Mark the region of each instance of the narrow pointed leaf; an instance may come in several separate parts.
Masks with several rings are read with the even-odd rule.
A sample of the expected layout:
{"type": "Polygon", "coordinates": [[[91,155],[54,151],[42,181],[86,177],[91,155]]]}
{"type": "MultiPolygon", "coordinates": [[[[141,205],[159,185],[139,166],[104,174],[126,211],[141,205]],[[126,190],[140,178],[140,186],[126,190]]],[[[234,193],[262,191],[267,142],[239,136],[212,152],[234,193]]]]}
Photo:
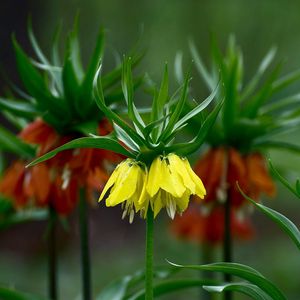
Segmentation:
{"type": "Polygon", "coordinates": [[[124,300],[124,297],[127,291],[128,286],[131,280],[131,276],[126,276],[113,282],[108,286],[102,290],[102,291],[96,298],[96,300],[124,300]]]}
{"type": "Polygon", "coordinates": [[[2,286],[0,286],[0,296],[1,300],[46,300],[46,298],[23,292],[17,291],[13,289],[2,286]]]}
{"type": "Polygon", "coordinates": [[[212,101],[215,97],[217,93],[219,88],[219,84],[218,84],[210,95],[203,101],[193,109],[189,112],[175,124],[174,128],[175,130],[179,127],[181,126],[192,118],[198,114],[208,106],[212,101]]]}
{"type": "Polygon", "coordinates": [[[128,114],[130,118],[133,122],[136,128],[137,132],[142,136],[143,136],[143,129],[145,125],[134,104],[133,98],[134,90],[132,75],[131,66],[131,58],[129,57],[124,59],[122,71],[122,81],[121,81],[124,97],[128,107],[128,114]]]}
{"type": "Polygon", "coordinates": [[[36,159],[29,164],[28,167],[50,159],[60,152],[66,150],[80,148],[95,148],[107,150],[112,151],[116,153],[122,154],[129,157],[134,157],[134,155],[123,147],[118,141],[114,139],[109,136],[100,136],[98,137],[85,137],[76,139],[61,146],[36,159]]]}
{"type": "MultiPolygon", "coordinates": [[[[189,288],[193,288],[200,287],[204,285],[218,284],[218,282],[210,279],[176,279],[172,280],[169,280],[155,284],[154,283],[153,292],[155,297],[159,297],[159,296],[182,290],[189,288]]],[[[145,290],[142,290],[137,292],[133,295],[129,297],[126,297],[125,300],[144,300],[145,298],[145,290]]],[[[98,299],[96,300],[100,300],[102,299],[98,299]]]]}
{"type": "Polygon", "coordinates": [[[104,31],[101,27],[98,34],[96,45],[91,58],[82,84],[80,87],[80,94],[78,98],[77,105],[77,110],[80,111],[85,110],[81,113],[83,114],[87,113],[90,109],[93,103],[92,91],[94,78],[100,63],[103,56],[104,48],[104,31]]]}
{"type": "Polygon", "coordinates": [[[41,113],[34,105],[28,102],[20,101],[13,100],[9,99],[0,98],[0,108],[7,111],[11,112],[15,115],[21,117],[28,118],[32,118],[36,116],[41,113]]]}
{"type": "Polygon", "coordinates": [[[192,56],[195,63],[196,68],[200,75],[203,79],[210,90],[213,91],[215,86],[215,83],[213,79],[207,70],[203,62],[202,61],[201,57],[198,52],[194,43],[192,40],[189,40],[189,48],[192,56]]]}
{"type": "Polygon", "coordinates": [[[264,292],[261,289],[254,285],[244,282],[240,282],[238,283],[231,283],[225,284],[218,286],[203,286],[204,289],[209,292],[220,293],[228,291],[234,292],[238,292],[246,295],[256,300],[274,300],[264,292]]]}
{"type": "Polygon", "coordinates": [[[100,66],[95,76],[93,85],[94,97],[96,103],[99,108],[111,121],[115,123],[125,131],[131,138],[136,143],[140,146],[144,145],[144,141],[130,126],[115,113],[105,104],[105,101],[103,93],[101,76],[100,75],[101,66],[100,66]]]}
{"type": "Polygon", "coordinates": [[[24,84],[28,92],[35,98],[39,99],[44,97],[49,98],[49,93],[47,92],[47,88],[45,82],[43,78],[33,66],[29,59],[17,42],[15,38],[13,38],[13,44],[16,56],[17,65],[20,77],[24,84]]]}
{"type": "Polygon", "coordinates": [[[68,47],[70,52],[70,56],[72,63],[74,69],[79,82],[81,82],[83,78],[84,74],[84,73],[82,65],[80,53],[80,49],[78,37],[79,31],[79,15],[77,15],[74,22],[73,29],[69,36],[68,41],[68,47]]]}
{"type": "Polygon", "coordinates": [[[64,62],[64,65],[62,71],[62,78],[63,86],[64,98],[70,110],[74,112],[78,100],[79,86],[78,78],[75,72],[73,64],[71,58],[70,53],[67,52],[64,62]]]}
{"type": "Polygon", "coordinates": [[[25,143],[16,136],[5,129],[1,127],[0,128],[0,149],[6,151],[12,152],[25,158],[31,158],[35,155],[35,151],[34,147],[30,146],[31,145],[25,143]]]}
{"type": "MultiPolygon", "coordinates": [[[[31,20],[29,20],[28,25],[28,33],[29,37],[32,47],[41,63],[47,66],[51,66],[51,65],[49,61],[40,48],[40,47],[33,32],[31,20]]],[[[56,84],[60,85],[60,73],[53,71],[50,67],[49,69],[49,73],[52,77],[52,78],[56,83],[56,84]]]]}
{"type": "Polygon", "coordinates": [[[176,144],[166,148],[166,152],[170,152],[177,151],[175,152],[184,156],[194,152],[199,149],[199,148],[204,142],[207,135],[211,129],[214,124],[223,104],[223,101],[220,101],[210,114],[206,118],[198,132],[197,136],[191,141],[188,143],[176,144]]]}
{"type": "Polygon", "coordinates": [[[264,277],[264,276],[254,269],[245,265],[240,264],[236,263],[215,263],[203,265],[179,265],[168,262],[172,265],[178,268],[189,269],[210,271],[217,272],[234,275],[246,280],[262,289],[266,293],[272,298],[278,300],[286,300],[285,296],[281,292],[276,286],[264,277]]]}
{"type": "Polygon", "coordinates": [[[280,113],[290,107],[294,107],[292,108],[299,106],[300,100],[300,93],[293,95],[286,98],[281,99],[273,102],[269,104],[264,105],[260,110],[261,113],[264,114],[268,114],[276,112],[278,112],[280,113]]]}
{"type": "Polygon", "coordinates": [[[17,65],[20,77],[24,85],[29,93],[38,103],[43,110],[48,111],[53,114],[65,118],[68,114],[67,108],[65,104],[61,99],[50,94],[49,90],[42,76],[35,68],[28,57],[19,45],[15,39],[13,39],[13,43],[16,55],[17,65]]]}
{"type": "Polygon", "coordinates": [[[278,92],[285,88],[287,86],[299,80],[300,78],[300,72],[299,70],[295,70],[297,71],[292,72],[277,80],[272,84],[272,92],[273,94],[278,92]]]}
{"type": "Polygon", "coordinates": [[[260,107],[264,104],[267,99],[274,93],[273,89],[273,85],[279,74],[279,72],[281,68],[281,64],[278,64],[271,73],[261,89],[250,98],[249,98],[247,103],[244,107],[242,112],[244,116],[251,118],[252,118],[256,117],[260,107]]]}
{"type": "Polygon", "coordinates": [[[300,152],[300,145],[293,144],[285,142],[268,140],[268,139],[266,140],[260,140],[254,143],[253,146],[253,147],[258,148],[279,149],[291,151],[298,153],[300,152]]]}
{"type": "Polygon", "coordinates": [[[298,248],[300,251],[300,234],[299,230],[295,224],[286,217],[280,213],[270,208],[265,206],[262,204],[256,202],[252,199],[246,195],[244,193],[240,188],[238,185],[238,187],[242,195],[254,205],[262,212],[267,216],[270,218],[280,226],[282,230],[286,232],[287,234],[292,240],[298,248]]]}
{"type": "Polygon", "coordinates": [[[175,105],[175,108],[171,113],[169,120],[160,137],[159,136],[159,140],[164,140],[172,133],[172,129],[173,129],[181,114],[187,99],[188,86],[190,78],[189,79],[189,74],[187,74],[184,84],[182,88],[182,91],[179,99],[175,105]]]}
{"type": "MultiPolygon", "coordinates": [[[[103,75],[102,78],[102,86],[104,90],[106,90],[111,87],[118,83],[121,78],[122,74],[122,66],[118,67],[108,73],[103,75]]],[[[134,67],[140,62],[144,55],[144,53],[140,53],[136,54],[134,52],[131,56],[130,54],[131,59],[131,63],[132,67],[134,67]]]]}
{"type": "Polygon", "coordinates": [[[241,96],[241,102],[245,100],[248,96],[250,96],[253,91],[254,91],[262,77],[262,76],[265,72],[273,60],[275,56],[276,52],[276,48],[274,47],[272,47],[263,59],[261,63],[258,68],[257,72],[255,74],[252,79],[245,88],[244,91],[241,96]]]}
{"type": "MultiPolygon", "coordinates": [[[[298,189],[297,191],[297,183],[299,186],[299,181],[297,181],[296,185],[296,189],[292,187],[290,183],[276,170],[272,163],[270,159],[269,160],[269,165],[272,172],[279,181],[288,189],[298,198],[300,199],[300,193],[298,189]]],[[[299,145],[299,149],[300,151],[300,147],[299,145]]]]}
{"type": "Polygon", "coordinates": [[[131,138],[122,128],[115,124],[114,123],[114,128],[116,132],[118,139],[122,142],[130,149],[135,152],[139,152],[139,145],[134,142],[131,138]]]}
{"type": "MultiPolygon", "coordinates": [[[[151,117],[151,121],[154,121],[161,118],[163,116],[164,112],[164,106],[167,101],[169,96],[168,69],[168,68],[166,63],[164,73],[160,88],[157,95],[155,95],[153,101],[152,106],[151,117]]],[[[153,140],[156,141],[162,129],[162,123],[160,127],[157,127],[153,129],[152,136],[153,140]]]]}
{"type": "Polygon", "coordinates": [[[2,114],[10,123],[12,125],[19,131],[26,127],[28,123],[28,119],[26,117],[26,119],[22,117],[17,117],[14,113],[7,111],[3,110],[2,113],[2,114]]]}
{"type": "Polygon", "coordinates": [[[175,75],[176,79],[179,84],[182,84],[184,80],[183,71],[183,66],[182,68],[183,60],[183,53],[180,51],[179,50],[176,54],[174,62],[175,75]]]}

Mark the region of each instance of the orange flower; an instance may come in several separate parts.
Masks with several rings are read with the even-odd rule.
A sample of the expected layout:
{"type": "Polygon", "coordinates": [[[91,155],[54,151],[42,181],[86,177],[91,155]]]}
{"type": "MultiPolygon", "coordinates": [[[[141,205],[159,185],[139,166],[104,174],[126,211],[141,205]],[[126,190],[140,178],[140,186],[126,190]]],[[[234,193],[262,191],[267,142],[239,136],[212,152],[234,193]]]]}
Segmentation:
{"type": "Polygon", "coordinates": [[[0,182],[0,193],[7,196],[7,197],[12,198],[15,200],[15,205],[16,207],[20,207],[24,205],[27,201],[26,196],[24,192],[25,166],[24,163],[20,161],[16,161],[7,169],[1,181],[0,182]]]}
{"type": "MultiPolygon", "coordinates": [[[[193,205],[181,216],[177,216],[171,224],[171,231],[178,237],[184,239],[201,243],[208,243],[213,245],[220,244],[224,238],[224,208],[220,205],[216,206],[209,211],[205,211],[198,206],[193,205]]],[[[231,232],[233,237],[242,240],[246,240],[251,239],[254,235],[254,230],[249,219],[238,217],[237,212],[232,210],[231,215],[231,232]]]]}
{"type": "Polygon", "coordinates": [[[258,200],[262,193],[264,193],[269,196],[274,196],[276,191],[275,186],[267,170],[263,156],[258,153],[254,153],[243,155],[233,148],[231,148],[227,151],[222,147],[214,149],[210,149],[208,152],[203,158],[199,160],[195,167],[195,172],[202,178],[208,194],[204,200],[206,202],[210,202],[218,200],[222,202],[222,196],[226,193],[230,200],[233,207],[241,207],[246,201],[239,191],[235,183],[238,182],[242,190],[251,197],[258,200]]]}
{"type": "Polygon", "coordinates": [[[60,136],[56,133],[54,129],[47,124],[41,119],[36,119],[35,121],[29,124],[21,131],[19,135],[21,139],[28,143],[33,144],[39,145],[39,148],[38,155],[41,155],[55,148],[59,145],[60,136]]]}
{"type": "MultiPolygon", "coordinates": [[[[90,202],[93,198],[93,192],[104,186],[108,178],[106,168],[108,163],[117,163],[121,157],[111,152],[99,149],[76,149],[62,152],[49,161],[42,163],[30,168],[25,169],[26,162],[16,161],[11,167],[7,169],[0,183],[0,193],[15,199],[15,204],[16,208],[20,208],[32,203],[37,206],[42,207],[51,205],[60,214],[65,215],[70,213],[76,205],[78,198],[78,191],[80,187],[85,187],[87,197],[90,202]]],[[[40,119],[37,119],[22,130],[19,136],[25,141],[38,146],[38,155],[41,155],[71,140],[75,136],[61,136],[50,126],[40,119]]],[[[99,125],[98,132],[102,134],[107,134],[113,129],[107,120],[103,120],[99,125]]]]}

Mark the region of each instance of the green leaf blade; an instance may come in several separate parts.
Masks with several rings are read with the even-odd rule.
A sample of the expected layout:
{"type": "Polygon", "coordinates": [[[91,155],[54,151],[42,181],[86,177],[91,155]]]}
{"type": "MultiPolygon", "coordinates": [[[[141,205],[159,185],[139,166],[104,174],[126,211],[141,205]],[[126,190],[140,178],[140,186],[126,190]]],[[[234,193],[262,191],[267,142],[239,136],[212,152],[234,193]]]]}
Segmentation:
{"type": "Polygon", "coordinates": [[[254,269],[248,266],[242,264],[234,263],[215,263],[204,265],[179,265],[168,262],[172,265],[178,268],[186,269],[201,270],[217,272],[234,275],[246,280],[253,284],[257,286],[267,294],[274,299],[279,300],[286,300],[285,296],[281,292],[276,286],[264,277],[264,276],[254,269]]]}
{"type": "Polygon", "coordinates": [[[95,148],[107,150],[124,155],[128,157],[135,157],[132,153],[126,149],[116,140],[109,136],[100,136],[98,137],[85,137],[76,139],[61,146],[32,161],[27,167],[29,167],[52,158],[57,154],[62,151],[67,150],[81,148],[95,148]]]}

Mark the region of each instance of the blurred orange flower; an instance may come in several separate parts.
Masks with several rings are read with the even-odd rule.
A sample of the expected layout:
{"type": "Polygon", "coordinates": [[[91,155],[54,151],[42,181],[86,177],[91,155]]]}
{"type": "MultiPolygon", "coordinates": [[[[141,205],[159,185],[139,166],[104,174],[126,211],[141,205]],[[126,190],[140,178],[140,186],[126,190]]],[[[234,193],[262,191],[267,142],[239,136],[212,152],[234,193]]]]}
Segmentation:
{"type": "Polygon", "coordinates": [[[238,182],[242,190],[253,199],[258,200],[261,194],[264,193],[271,197],[275,195],[276,191],[275,185],[267,170],[264,158],[260,153],[252,153],[243,155],[233,148],[229,148],[227,152],[222,146],[221,148],[210,149],[203,158],[198,161],[195,167],[195,171],[200,178],[202,178],[207,191],[207,195],[204,200],[204,202],[221,201],[225,201],[222,197],[224,193],[227,193],[233,207],[241,207],[246,201],[237,188],[236,182],[238,182]],[[222,183],[223,176],[225,179],[225,183],[222,183]]]}
{"type": "MultiPolygon", "coordinates": [[[[208,211],[194,204],[181,216],[177,216],[171,224],[171,231],[178,237],[187,240],[214,245],[219,244],[224,240],[224,207],[220,205],[216,206],[208,211]]],[[[231,210],[231,232],[233,237],[242,240],[246,240],[251,239],[254,235],[254,229],[249,219],[246,218],[246,215],[239,214],[235,211],[231,210]]]]}
{"type": "Polygon", "coordinates": [[[262,193],[264,193],[269,196],[274,196],[276,191],[275,185],[268,173],[264,158],[260,153],[252,153],[243,155],[233,148],[226,149],[222,147],[210,149],[197,163],[195,167],[195,172],[202,180],[207,192],[206,197],[201,202],[194,196],[195,201],[192,207],[187,210],[182,216],[177,217],[172,225],[172,231],[179,237],[200,242],[207,242],[213,244],[222,243],[224,236],[224,204],[227,198],[230,200],[231,210],[231,228],[232,236],[239,239],[246,240],[252,238],[254,234],[254,229],[247,213],[246,207],[248,203],[240,193],[235,182],[238,182],[241,189],[253,199],[258,200],[262,193]]]}
{"type": "MultiPolygon", "coordinates": [[[[83,186],[86,190],[87,200],[93,200],[93,190],[102,188],[108,179],[107,168],[107,163],[116,163],[120,160],[120,156],[108,151],[100,149],[76,149],[62,152],[50,160],[27,169],[25,168],[26,162],[18,160],[11,165],[6,171],[0,183],[0,193],[14,199],[16,208],[21,208],[31,204],[42,207],[51,205],[59,214],[66,215],[70,213],[76,205],[78,198],[78,190],[83,186]]],[[[65,136],[61,136],[50,126],[40,119],[36,119],[20,132],[19,137],[28,143],[37,145],[37,156],[41,155],[73,139],[73,135],[65,136]]],[[[106,119],[99,123],[98,133],[102,135],[108,134],[112,129],[111,125],[106,119]]]]}

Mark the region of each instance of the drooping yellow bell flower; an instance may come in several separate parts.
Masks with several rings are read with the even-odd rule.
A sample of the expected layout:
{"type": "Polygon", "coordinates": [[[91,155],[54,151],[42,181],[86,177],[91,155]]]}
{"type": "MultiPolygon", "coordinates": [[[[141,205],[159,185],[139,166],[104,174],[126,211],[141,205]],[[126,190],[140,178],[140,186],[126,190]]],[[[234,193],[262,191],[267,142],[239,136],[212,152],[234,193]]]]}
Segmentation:
{"type": "Polygon", "coordinates": [[[99,202],[104,199],[106,199],[106,206],[115,206],[121,203],[124,211],[123,214],[123,218],[128,214],[130,223],[132,223],[134,217],[134,213],[140,210],[144,211],[145,210],[144,206],[138,203],[145,203],[147,206],[147,201],[143,200],[146,196],[146,192],[147,170],[144,164],[133,159],[129,159],[129,158],[119,164],[111,175],[102,192],[99,199],[99,202]]]}
{"type": "MultiPolygon", "coordinates": [[[[165,156],[159,156],[153,161],[150,167],[146,188],[146,190],[150,200],[151,206],[154,212],[154,217],[158,214],[163,207],[165,207],[169,216],[173,219],[176,212],[181,213],[187,208],[189,201],[191,195],[198,195],[202,200],[206,193],[204,186],[200,178],[195,174],[186,158],[182,158],[172,153],[165,156]]],[[[139,199],[139,204],[141,205],[148,199],[144,197],[139,199]]]]}
{"type": "Polygon", "coordinates": [[[206,193],[205,189],[202,182],[199,177],[195,174],[186,158],[182,158],[174,154],[169,154],[165,156],[161,155],[154,159],[150,166],[149,174],[146,165],[133,159],[127,159],[118,165],[112,174],[107,183],[100,196],[99,201],[106,199],[106,206],[114,206],[122,203],[123,213],[123,218],[128,215],[130,223],[133,222],[134,214],[139,212],[143,218],[146,218],[149,204],[154,213],[155,218],[162,208],[165,207],[169,216],[173,219],[176,212],[181,213],[188,207],[189,200],[191,195],[197,195],[203,199],[206,193]]]}

